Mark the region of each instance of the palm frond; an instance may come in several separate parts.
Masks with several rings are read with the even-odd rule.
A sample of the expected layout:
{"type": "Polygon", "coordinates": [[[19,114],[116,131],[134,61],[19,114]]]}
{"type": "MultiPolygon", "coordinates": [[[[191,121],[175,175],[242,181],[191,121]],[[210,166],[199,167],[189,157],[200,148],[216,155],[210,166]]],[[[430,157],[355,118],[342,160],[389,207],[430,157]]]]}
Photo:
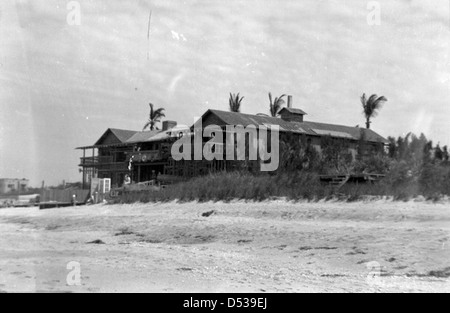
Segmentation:
{"type": "Polygon", "coordinates": [[[233,97],[230,91],[229,103],[229,107],[230,111],[233,111],[234,107],[233,109],[233,97]]]}
{"type": "Polygon", "coordinates": [[[153,115],[154,118],[159,117],[165,117],[165,114],[163,112],[164,109],[159,109],[155,111],[153,115]]]}
{"type": "Polygon", "coordinates": [[[363,106],[364,109],[366,106],[366,95],[364,92],[363,94],[360,98],[361,102],[363,106]]]}
{"type": "Polygon", "coordinates": [[[374,103],[378,97],[376,94],[372,94],[367,101],[367,103],[374,103]]]}
{"type": "Polygon", "coordinates": [[[151,123],[149,120],[144,126],[142,130],[143,131],[148,127],[149,127],[151,123]]]}
{"type": "Polygon", "coordinates": [[[365,116],[367,121],[366,122],[367,128],[369,128],[371,121],[369,120],[373,117],[376,117],[383,104],[388,99],[383,96],[378,97],[376,94],[372,94],[367,100],[365,92],[361,97],[360,99],[363,107],[363,112],[365,116]]]}
{"type": "Polygon", "coordinates": [[[374,103],[374,105],[373,105],[375,109],[381,109],[381,108],[383,104],[383,103],[387,101],[387,97],[386,99],[384,96],[380,96],[382,97],[377,98],[374,103]]]}
{"type": "Polygon", "coordinates": [[[150,119],[152,117],[154,112],[153,105],[152,103],[149,103],[150,109],[150,119]]]}
{"type": "Polygon", "coordinates": [[[269,93],[270,107],[270,112],[272,117],[276,117],[278,113],[278,112],[285,103],[284,99],[281,99],[287,95],[284,94],[279,97],[275,97],[275,98],[272,103],[272,97],[271,93],[269,93]]]}
{"type": "Polygon", "coordinates": [[[158,108],[158,109],[154,111],[154,113],[161,112],[165,110],[164,108],[158,108]]]}
{"type": "Polygon", "coordinates": [[[150,129],[150,130],[154,130],[155,128],[155,124],[159,122],[161,122],[161,118],[166,116],[165,115],[163,111],[166,109],[162,108],[154,109],[154,105],[151,103],[149,103],[150,110],[149,115],[149,119],[144,128],[145,130],[148,126],[150,129]]]}
{"type": "Polygon", "coordinates": [[[284,99],[278,98],[278,100],[276,102],[280,107],[286,103],[284,99]]]}
{"type": "Polygon", "coordinates": [[[234,94],[233,95],[230,91],[229,106],[229,108],[231,112],[240,112],[240,106],[242,101],[244,97],[240,97],[240,93],[234,94]]]}

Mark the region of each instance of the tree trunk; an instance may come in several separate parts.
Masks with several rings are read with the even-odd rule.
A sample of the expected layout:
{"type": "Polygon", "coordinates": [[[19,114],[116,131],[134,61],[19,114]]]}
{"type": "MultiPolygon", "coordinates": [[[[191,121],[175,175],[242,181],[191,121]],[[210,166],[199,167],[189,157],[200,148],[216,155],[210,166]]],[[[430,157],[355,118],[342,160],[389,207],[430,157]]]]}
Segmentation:
{"type": "Polygon", "coordinates": [[[370,125],[371,121],[370,123],[370,118],[367,118],[366,124],[366,128],[369,129],[370,129],[370,125]]]}

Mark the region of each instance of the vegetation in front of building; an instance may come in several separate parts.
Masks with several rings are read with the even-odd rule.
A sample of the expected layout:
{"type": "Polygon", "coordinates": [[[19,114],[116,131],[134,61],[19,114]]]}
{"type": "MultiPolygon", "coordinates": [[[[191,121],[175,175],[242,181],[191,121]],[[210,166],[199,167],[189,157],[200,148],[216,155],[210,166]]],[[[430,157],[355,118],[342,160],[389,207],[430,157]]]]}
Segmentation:
{"type": "Polygon", "coordinates": [[[113,201],[121,203],[171,201],[231,201],[237,199],[241,200],[262,201],[281,197],[290,200],[305,200],[314,201],[334,199],[349,201],[360,200],[368,196],[389,197],[395,200],[407,200],[421,196],[429,200],[438,200],[445,196],[450,196],[450,165],[448,147],[435,146],[422,135],[418,137],[410,133],[406,137],[390,138],[387,151],[352,160],[342,142],[331,142],[323,148],[321,155],[313,148],[301,141],[294,145],[283,142],[280,149],[280,167],[277,172],[268,173],[241,171],[217,173],[195,178],[170,186],[159,191],[130,192],[113,201]],[[320,182],[319,175],[342,172],[343,171],[350,173],[375,173],[387,175],[376,183],[355,184],[349,183],[337,190],[332,186],[320,182]]]}

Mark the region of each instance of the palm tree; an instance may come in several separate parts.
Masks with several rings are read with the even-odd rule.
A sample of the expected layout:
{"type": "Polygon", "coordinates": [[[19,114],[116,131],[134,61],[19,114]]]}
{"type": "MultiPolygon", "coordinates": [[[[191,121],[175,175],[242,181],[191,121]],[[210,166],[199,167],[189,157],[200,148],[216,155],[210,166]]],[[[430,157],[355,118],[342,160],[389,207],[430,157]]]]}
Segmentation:
{"type": "Polygon", "coordinates": [[[272,117],[276,117],[278,113],[282,106],[285,102],[282,98],[286,96],[285,94],[281,95],[280,97],[276,97],[272,103],[272,96],[270,92],[269,92],[270,108],[270,113],[272,117]]]}
{"type": "Polygon", "coordinates": [[[154,110],[154,107],[152,103],[149,103],[150,109],[149,119],[148,120],[146,124],[144,125],[143,130],[144,131],[148,126],[150,130],[159,130],[159,128],[155,124],[160,122],[162,117],[165,117],[165,114],[162,112],[166,109],[162,108],[160,108],[156,110],[154,110]]]}
{"type": "Polygon", "coordinates": [[[240,112],[240,109],[241,103],[244,98],[245,97],[239,97],[239,92],[236,96],[236,94],[231,94],[230,92],[229,104],[229,108],[231,112],[240,112]]]}
{"type": "Polygon", "coordinates": [[[365,93],[361,96],[361,101],[363,108],[363,112],[366,118],[366,128],[369,129],[370,127],[370,123],[371,123],[370,119],[376,116],[381,108],[384,102],[389,101],[383,96],[378,97],[376,94],[371,95],[367,100],[365,93]]]}

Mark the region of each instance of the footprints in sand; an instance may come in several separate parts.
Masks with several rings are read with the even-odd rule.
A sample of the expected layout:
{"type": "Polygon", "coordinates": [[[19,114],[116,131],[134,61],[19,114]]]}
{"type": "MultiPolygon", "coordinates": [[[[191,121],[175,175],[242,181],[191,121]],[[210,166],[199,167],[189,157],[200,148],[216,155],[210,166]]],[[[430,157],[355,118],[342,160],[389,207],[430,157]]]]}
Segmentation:
{"type": "Polygon", "coordinates": [[[365,260],[361,260],[356,263],[356,264],[361,265],[362,264],[366,264],[370,262],[370,260],[364,259],[365,260]]]}
{"type": "Polygon", "coordinates": [[[243,239],[241,240],[236,241],[239,243],[250,243],[254,240],[243,239]]]}
{"type": "Polygon", "coordinates": [[[85,243],[88,244],[104,245],[106,243],[99,239],[89,242],[85,243]]]}
{"type": "Polygon", "coordinates": [[[215,212],[216,211],[212,210],[204,213],[202,213],[202,217],[208,217],[214,214],[215,212]]]}
{"type": "MultiPolygon", "coordinates": [[[[180,229],[176,227],[172,229],[166,227],[159,229],[154,229],[151,231],[147,230],[144,232],[139,232],[126,227],[122,227],[112,236],[117,237],[124,237],[123,241],[118,242],[118,244],[123,245],[138,243],[157,244],[164,243],[170,245],[190,245],[211,243],[217,240],[216,235],[209,230],[201,231],[180,229]]],[[[205,213],[211,213],[213,211],[205,213]]]]}
{"type": "Polygon", "coordinates": [[[47,231],[53,231],[61,227],[60,225],[54,224],[50,224],[46,226],[45,229],[47,231]]]}
{"type": "Polygon", "coordinates": [[[337,247],[326,247],[328,246],[319,247],[321,246],[317,247],[306,246],[302,246],[298,248],[298,251],[302,251],[319,250],[336,250],[339,248],[337,247]]]}
{"type": "Polygon", "coordinates": [[[345,254],[348,255],[365,255],[368,253],[366,252],[362,249],[355,246],[356,247],[352,247],[352,251],[351,251],[345,254]]]}

